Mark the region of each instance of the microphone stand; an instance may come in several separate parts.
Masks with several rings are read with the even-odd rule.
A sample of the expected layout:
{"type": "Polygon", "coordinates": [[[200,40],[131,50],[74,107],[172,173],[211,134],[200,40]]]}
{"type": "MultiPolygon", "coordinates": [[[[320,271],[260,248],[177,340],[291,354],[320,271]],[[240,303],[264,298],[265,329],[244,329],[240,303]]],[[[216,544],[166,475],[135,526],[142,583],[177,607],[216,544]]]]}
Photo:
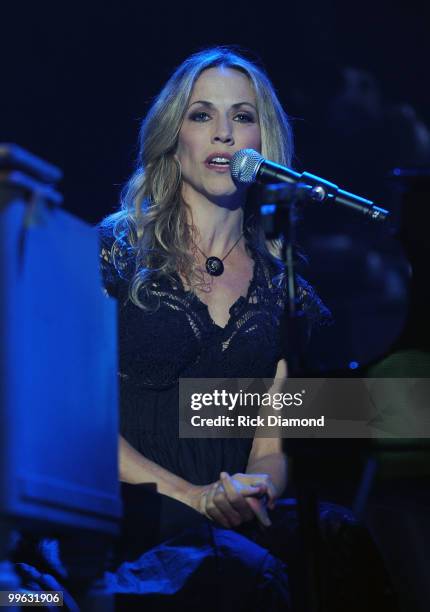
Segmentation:
{"type": "MultiPolygon", "coordinates": [[[[312,187],[302,183],[268,184],[265,189],[265,204],[262,208],[263,222],[269,238],[282,236],[282,258],[286,265],[288,294],[288,307],[286,311],[286,337],[288,345],[288,365],[289,377],[299,377],[304,368],[300,349],[297,319],[297,296],[294,254],[295,234],[295,211],[298,203],[312,198],[312,187]]],[[[318,501],[316,492],[309,479],[308,460],[300,444],[295,443],[292,448],[286,449],[286,454],[293,459],[292,479],[296,489],[298,509],[301,549],[304,555],[300,558],[305,578],[305,592],[297,595],[303,597],[299,608],[307,612],[329,612],[324,604],[324,588],[321,569],[321,538],[319,528],[318,501]]]]}
{"type": "Polygon", "coordinates": [[[297,312],[297,302],[296,279],[294,255],[295,233],[295,211],[298,203],[314,198],[314,187],[298,182],[296,183],[282,183],[265,185],[264,192],[264,197],[266,204],[260,208],[263,215],[263,228],[267,238],[276,238],[283,237],[282,244],[281,258],[285,263],[287,275],[288,299],[288,307],[286,311],[286,321],[288,344],[288,368],[290,377],[297,377],[304,369],[299,349],[299,337],[296,324],[297,312]]]}

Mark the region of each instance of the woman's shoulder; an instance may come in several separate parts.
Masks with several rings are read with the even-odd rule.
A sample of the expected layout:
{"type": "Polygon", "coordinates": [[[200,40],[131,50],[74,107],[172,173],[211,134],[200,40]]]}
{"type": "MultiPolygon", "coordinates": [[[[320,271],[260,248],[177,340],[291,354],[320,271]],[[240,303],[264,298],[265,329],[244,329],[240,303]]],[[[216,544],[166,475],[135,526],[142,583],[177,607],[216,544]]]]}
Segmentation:
{"type": "Polygon", "coordinates": [[[296,275],[297,297],[297,301],[300,312],[304,314],[312,325],[329,325],[333,323],[333,318],[330,310],[319,295],[313,285],[312,285],[299,274],[296,275]]]}
{"type": "MultiPolygon", "coordinates": [[[[306,317],[311,326],[316,325],[329,325],[333,322],[332,315],[330,310],[321,298],[313,285],[303,277],[301,273],[296,272],[295,277],[296,301],[298,315],[306,317]]],[[[257,255],[265,275],[266,282],[269,289],[274,291],[281,306],[285,308],[288,303],[289,297],[289,289],[288,276],[285,264],[276,254],[268,250],[266,254],[257,248],[257,255]]],[[[303,265],[299,265],[300,271],[303,265]]]]}

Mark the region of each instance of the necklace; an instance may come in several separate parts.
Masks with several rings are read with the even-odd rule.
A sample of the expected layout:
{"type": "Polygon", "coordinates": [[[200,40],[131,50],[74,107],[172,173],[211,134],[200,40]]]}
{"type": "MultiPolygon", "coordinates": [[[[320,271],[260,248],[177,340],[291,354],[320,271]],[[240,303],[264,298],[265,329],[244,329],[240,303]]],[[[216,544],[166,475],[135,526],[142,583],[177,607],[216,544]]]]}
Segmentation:
{"type": "Polygon", "coordinates": [[[224,261],[237,245],[244,234],[244,230],[237,240],[226,254],[221,259],[215,256],[208,257],[196,244],[195,246],[206,259],[205,266],[207,271],[209,275],[214,276],[220,276],[224,271],[224,261]]]}

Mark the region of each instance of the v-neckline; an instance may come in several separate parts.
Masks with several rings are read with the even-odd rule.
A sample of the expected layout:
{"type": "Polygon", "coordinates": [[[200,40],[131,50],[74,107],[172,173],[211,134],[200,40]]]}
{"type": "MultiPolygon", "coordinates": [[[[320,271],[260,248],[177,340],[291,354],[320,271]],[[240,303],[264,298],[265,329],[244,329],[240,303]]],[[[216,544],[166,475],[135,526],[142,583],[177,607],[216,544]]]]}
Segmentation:
{"type": "Polygon", "coordinates": [[[251,255],[251,257],[254,263],[246,295],[240,295],[231,305],[228,310],[229,316],[226,325],[222,326],[215,322],[210,313],[208,305],[200,299],[200,298],[194,291],[185,289],[182,279],[178,273],[175,273],[180,285],[182,291],[199,305],[201,309],[205,311],[211,325],[218,330],[219,333],[224,332],[231,324],[235,317],[234,309],[241,303],[247,304],[249,300],[256,281],[257,270],[258,262],[257,257],[252,247],[248,245],[251,255]]]}

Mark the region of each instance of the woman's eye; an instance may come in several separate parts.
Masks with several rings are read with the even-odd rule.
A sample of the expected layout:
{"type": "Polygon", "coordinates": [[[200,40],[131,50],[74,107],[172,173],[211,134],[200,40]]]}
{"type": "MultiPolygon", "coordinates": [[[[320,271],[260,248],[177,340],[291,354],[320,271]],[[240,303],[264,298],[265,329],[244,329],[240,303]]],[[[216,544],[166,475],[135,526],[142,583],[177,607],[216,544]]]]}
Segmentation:
{"type": "MultiPolygon", "coordinates": [[[[190,114],[189,119],[196,122],[206,122],[210,120],[211,116],[205,111],[197,111],[190,114]]],[[[252,123],[255,121],[254,116],[246,112],[242,112],[237,114],[233,117],[234,121],[242,123],[252,123]]]]}
{"type": "Polygon", "coordinates": [[[202,122],[206,121],[210,118],[208,114],[206,112],[202,111],[198,111],[198,112],[193,113],[190,115],[190,119],[193,121],[202,122]]]}
{"type": "Polygon", "coordinates": [[[247,113],[240,113],[235,116],[235,120],[237,120],[240,122],[253,122],[254,120],[253,116],[247,113]]]}

